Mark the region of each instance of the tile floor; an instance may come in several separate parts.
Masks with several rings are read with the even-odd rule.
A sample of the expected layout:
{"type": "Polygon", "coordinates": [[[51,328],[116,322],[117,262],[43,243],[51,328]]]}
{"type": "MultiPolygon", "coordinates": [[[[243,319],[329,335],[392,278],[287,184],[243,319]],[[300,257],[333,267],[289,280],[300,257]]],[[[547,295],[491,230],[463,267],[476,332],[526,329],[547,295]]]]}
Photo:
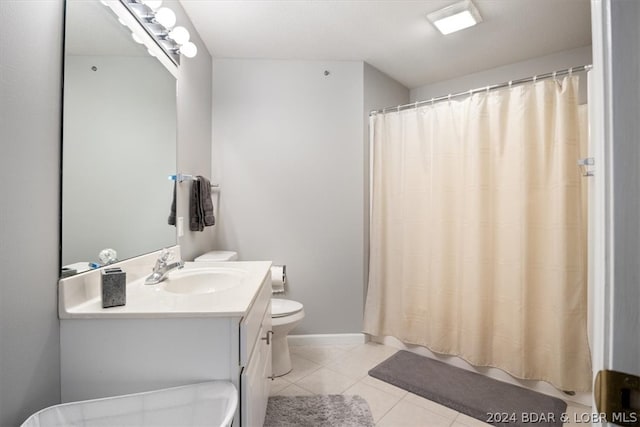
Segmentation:
{"type": "MultiPolygon", "coordinates": [[[[321,346],[290,346],[293,368],[290,373],[273,381],[271,395],[354,394],[360,395],[368,401],[377,427],[399,427],[403,426],[418,427],[437,427],[441,426],[464,427],[487,426],[485,423],[369,376],[367,371],[395,353],[398,349],[370,342],[365,344],[321,346]]],[[[571,420],[580,420],[581,414],[591,412],[589,408],[570,402],[566,412],[571,420]]],[[[586,425],[578,423],[573,424],[569,423],[564,426],[586,425]]]]}

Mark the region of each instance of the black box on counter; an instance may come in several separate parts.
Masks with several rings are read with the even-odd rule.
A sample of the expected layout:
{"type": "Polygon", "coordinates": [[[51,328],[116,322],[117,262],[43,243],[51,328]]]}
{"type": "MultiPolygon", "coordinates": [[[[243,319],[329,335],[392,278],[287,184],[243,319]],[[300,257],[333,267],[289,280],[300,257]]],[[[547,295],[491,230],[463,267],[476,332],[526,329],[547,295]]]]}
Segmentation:
{"type": "Polygon", "coordinates": [[[102,271],[101,279],[102,307],[105,308],[120,306],[124,306],[126,303],[126,273],[119,268],[107,268],[102,271]]]}

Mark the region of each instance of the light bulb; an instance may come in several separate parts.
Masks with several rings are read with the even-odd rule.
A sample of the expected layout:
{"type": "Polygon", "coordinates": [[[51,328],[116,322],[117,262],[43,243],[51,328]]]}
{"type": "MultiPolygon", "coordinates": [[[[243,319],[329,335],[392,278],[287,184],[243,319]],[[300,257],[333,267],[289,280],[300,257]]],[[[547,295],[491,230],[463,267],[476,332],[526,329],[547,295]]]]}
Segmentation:
{"type": "Polygon", "coordinates": [[[166,7],[162,7],[156,11],[155,16],[155,20],[160,24],[169,29],[175,25],[176,21],[176,16],[174,12],[170,9],[166,7]]]}
{"type": "Polygon", "coordinates": [[[144,42],[137,34],[133,33],[131,33],[131,36],[134,41],[139,44],[143,44],[144,42]]]}
{"type": "Polygon", "coordinates": [[[142,0],[142,3],[154,10],[156,10],[161,6],[162,2],[162,0],[142,0]]]}
{"type": "Polygon", "coordinates": [[[188,58],[192,58],[196,56],[197,54],[197,48],[195,44],[191,42],[186,43],[180,47],[180,53],[184,55],[184,56],[188,58]]]}
{"type": "Polygon", "coordinates": [[[190,35],[187,29],[183,27],[179,26],[178,26],[169,32],[169,37],[179,44],[182,45],[188,42],[190,38],[190,35]]]}

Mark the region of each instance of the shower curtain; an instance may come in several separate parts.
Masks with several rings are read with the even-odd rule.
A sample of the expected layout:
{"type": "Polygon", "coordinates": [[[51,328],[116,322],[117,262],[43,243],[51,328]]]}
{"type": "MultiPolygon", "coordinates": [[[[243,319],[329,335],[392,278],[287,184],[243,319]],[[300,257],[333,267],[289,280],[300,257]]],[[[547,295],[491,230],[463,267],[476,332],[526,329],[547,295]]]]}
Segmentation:
{"type": "Polygon", "coordinates": [[[545,380],[562,390],[587,391],[591,389],[591,370],[587,336],[586,230],[581,170],[577,165],[586,125],[579,115],[577,75],[557,80],[545,80],[502,90],[477,93],[461,101],[445,101],[416,109],[373,115],[370,122],[373,134],[372,199],[369,279],[363,331],[374,336],[393,336],[404,342],[424,346],[438,353],[459,356],[474,365],[497,367],[521,379],[545,380]]]}

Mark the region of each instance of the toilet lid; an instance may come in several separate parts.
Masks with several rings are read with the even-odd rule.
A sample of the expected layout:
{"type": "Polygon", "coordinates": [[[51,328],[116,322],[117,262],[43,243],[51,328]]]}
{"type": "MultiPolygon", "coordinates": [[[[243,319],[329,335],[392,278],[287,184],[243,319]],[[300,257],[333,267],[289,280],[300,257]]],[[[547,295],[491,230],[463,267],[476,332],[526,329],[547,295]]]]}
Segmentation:
{"type": "Polygon", "coordinates": [[[272,298],[271,301],[271,307],[272,317],[281,317],[296,313],[303,309],[303,304],[296,301],[280,299],[272,298]]]}
{"type": "Polygon", "coordinates": [[[233,261],[237,260],[237,252],[233,251],[211,251],[206,253],[195,258],[194,261],[199,262],[212,262],[229,261],[233,261]]]}

